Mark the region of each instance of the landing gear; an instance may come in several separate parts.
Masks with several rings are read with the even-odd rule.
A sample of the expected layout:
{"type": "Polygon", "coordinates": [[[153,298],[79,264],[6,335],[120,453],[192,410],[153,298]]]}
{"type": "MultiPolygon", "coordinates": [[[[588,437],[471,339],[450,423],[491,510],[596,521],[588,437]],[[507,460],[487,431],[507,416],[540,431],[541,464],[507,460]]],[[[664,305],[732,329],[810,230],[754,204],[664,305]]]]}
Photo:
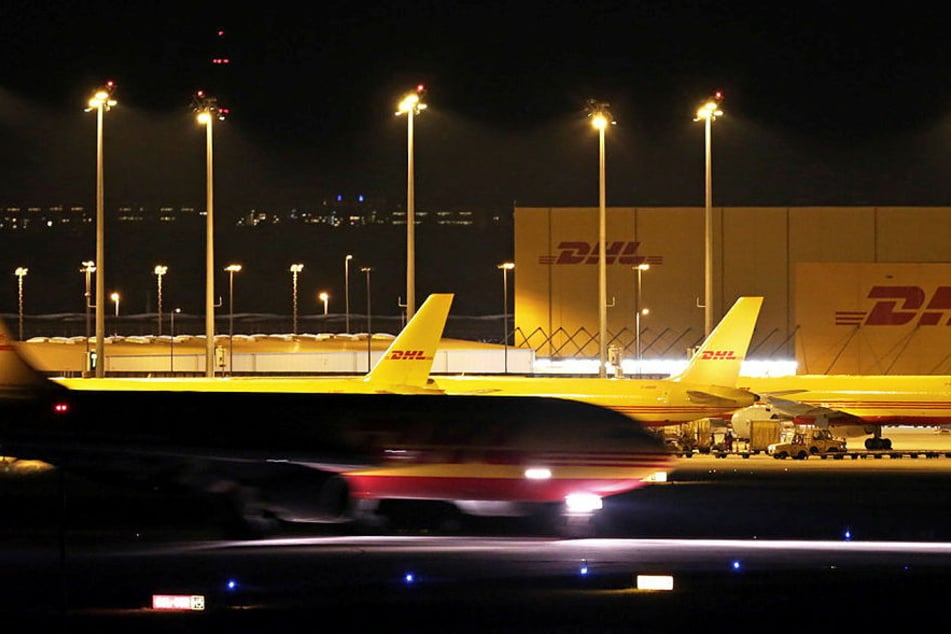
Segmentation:
{"type": "Polygon", "coordinates": [[[881,427],[875,429],[872,437],[865,440],[865,448],[868,450],[890,450],[892,447],[891,439],[881,437],[881,427]]]}

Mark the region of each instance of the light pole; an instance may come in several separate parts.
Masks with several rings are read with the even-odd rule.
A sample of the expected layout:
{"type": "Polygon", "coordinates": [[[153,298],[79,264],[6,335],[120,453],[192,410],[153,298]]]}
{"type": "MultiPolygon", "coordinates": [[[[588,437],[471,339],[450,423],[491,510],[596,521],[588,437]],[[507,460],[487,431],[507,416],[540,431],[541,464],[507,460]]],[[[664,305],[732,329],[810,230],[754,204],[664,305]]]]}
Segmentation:
{"type": "Polygon", "coordinates": [[[175,318],[176,314],[180,313],[182,309],[175,307],[170,313],[170,373],[174,373],[174,354],[175,332],[175,318]]]}
{"type": "Polygon", "coordinates": [[[292,332],[295,336],[297,333],[298,298],[298,275],[303,269],[303,264],[292,264],[289,269],[292,275],[292,332]]]}
{"type": "Polygon", "coordinates": [[[507,358],[508,334],[508,272],[515,269],[515,264],[512,262],[504,262],[496,267],[502,271],[503,279],[503,341],[504,363],[504,373],[508,373],[507,358]]]}
{"type": "Polygon", "coordinates": [[[206,132],[206,295],[205,299],[206,327],[206,376],[213,377],[215,372],[214,341],[215,320],[214,309],[214,263],[213,180],[213,123],[215,119],[224,120],[226,111],[218,106],[216,99],[209,97],[201,90],[194,95],[193,108],[197,114],[197,121],[205,126],[206,132]]]}
{"type": "Polygon", "coordinates": [[[605,130],[607,126],[615,124],[608,109],[609,105],[592,100],[588,101],[589,107],[588,115],[591,119],[592,125],[599,132],[599,253],[598,257],[599,273],[599,301],[598,311],[599,317],[599,377],[606,378],[607,342],[607,301],[606,278],[606,198],[605,175],[605,130]]]}
{"type": "Polygon", "coordinates": [[[636,325],[635,323],[637,333],[636,342],[637,373],[640,375],[642,371],[641,364],[642,354],[641,356],[640,333],[641,328],[640,326],[641,316],[646,317],[649,313],[649,308],[643,308],[636,312],[636,325]]]}
{"type": "Polygon", "coordinates": [[[115,336],[118,336],[118,323],[120,304],[120,294],[117,292],[112,292],[110,298],[114,302],[115,308],[115,330],[114,332],[115,336]]]}
{"type": "Polygon", "coordinates": [[[163,265],[156,265],[154,268],[154,273],[157,278],[157,314],[158,328],[157,335],[161,337],[162,331],[162,278],[167,272],[167,266],[163,265]]]}
{"type": "Polygon", "coordinates": [[[320,292],[318,296],[319,300],[323,302],[323,314],[326,316],[328,313],[328,306],[329,294],[326,292],[320,292]]]}
{"type": "Polygon", "coordinates": [[[705,325],[705,336],[709,336],[713,326],[714,299],[713,294],[713,229],[712,206],[712,156],[711,152],[712,134],[712,123],[717,117],[722,116],[723,112],[719,105],[722,98],[722,92],[718,91],[698,109],[694,121],[703,121],[705,129],[705,297],[704,301],[705,325]]]}
{"type": "Polygon", "coordinates": [[[640,372],[641,353],[640,334],[640,319],[642,315],[646,315],[650,311],[641,308],[642,273],[650,269],[650,265],[646,263],[642,263],[633,268],[637,271],[637,286],[635,296],[635,321],[636,357],[638,365],[638,372],[640,372]]]}
{"type": "Polygon", "coordinates": [[[345,330],[348,335],[350,332],[350,310],[349,287],[349,266],[353,256],[348,254],[345,259],[345,330]]]}
{"type": "Polygon", "coordinates": [[[410,320],[415,312],[415,206],[414,183],[414,117],[427,107],[422,101],[422,96],[426,90],[421,83],[414,91],[404,96],[398,105],[397,115],[407,114],[407,207],[406,211],[407,237],[406,320],[410,320]]]}
{"type": "Polygon", "coordinates": [[[23,341],[23,278],[28,274],[28,268],[22,267],[17,267],[15,270],[15,274],[18,279],[18,301],[19,323],[19,333],[18,340],[23,341]]]}
{"type": "Polygon", "coordinates": [[[366,282],[366,293],[367,315],[367,372],[369,372],[371,368],[371,346],[372,334],[371,301],[371,279],[370,275],[373,269],[369,266],[361,267],[361,272],[365,272],[366,282]]]}
{"type": "Polygon", "coordinates": [[[234,273],[242,271],[242,265],[238,264],[229,264],[224,270],[229,273],[229,367],[229,373],[233,372],[233,323],[234,319],[233,300],[233,291],[234,273]]]}
{"type": "Polygon", "coordinates": [[[86,112],[95,110],[97,114],[97,182],[96,215],[96,261],[98,265],[96,280],[95,320],[96,324],[96,364],[95,373],[96,377],[104,377],[104,340],[105,322],[104,307],[105,303],[104,254],[104,190],[103,167],[103,131],[104,113],[117,104],[116,100],[111,97],[115,86],[113,81],[109,81],[101,88],[97,89],[88,101],[86,112]]]}
{"type": "Polygon", "coordinates": [[[90,320],[90,309],[92,308],[91,293],[91,274],[97,270],[95,264],[92,260],[82,261],[82,267],[79,271],[85,274],[85,292],[84,296],[85,310],[85,354],[86,364],[84,373],[90,369],[89,358],[90,320]]]}

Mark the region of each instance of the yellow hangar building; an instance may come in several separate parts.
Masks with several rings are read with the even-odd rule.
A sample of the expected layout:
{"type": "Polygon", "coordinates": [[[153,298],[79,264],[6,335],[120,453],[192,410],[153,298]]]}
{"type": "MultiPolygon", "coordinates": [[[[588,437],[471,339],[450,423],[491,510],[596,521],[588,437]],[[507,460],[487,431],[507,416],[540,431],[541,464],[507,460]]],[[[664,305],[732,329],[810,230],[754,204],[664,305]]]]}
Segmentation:
{"type": "MultiPolygon", "coordinates": [[[[738,296],[755,295],[766,298],[750,349],[749,359],[795,359],[800,374],[951,374],[951,207],[716,207],[712,208],[712,317],[714,326],[738,296]]],[[[606,327],[612,352],[631,359],[639,349],[642,359],[682,358],[705,337],[706,229],[704,207],[611,207],[606,209],[606,327]]],[[[534,349],[539,358],[599,357],[599,208],[515,208],[514,345],[534,349]]]]}

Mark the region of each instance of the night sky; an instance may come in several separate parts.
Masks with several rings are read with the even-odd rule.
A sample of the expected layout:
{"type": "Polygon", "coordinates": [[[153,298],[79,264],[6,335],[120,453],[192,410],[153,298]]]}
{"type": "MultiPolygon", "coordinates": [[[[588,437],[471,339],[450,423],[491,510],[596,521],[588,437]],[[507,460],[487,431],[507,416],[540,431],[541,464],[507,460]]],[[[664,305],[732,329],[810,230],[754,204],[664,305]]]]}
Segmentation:
{"type": "Polygon", "coordinates": [[[714,203],[726,205],[883,204],[949,204],[951,163],[951,54],[940,9],[923,4],[910,11],[848,2],[783,3],[765,10],[761,2],[465,2],[259,3],[253,8],[168,2],[70,3],[6,2],[0,10],[0,144],[0,200],[4,204],[94,203],[95,116],[82,110],[90,91],[106,80],[116,81],[119,106],[106,116],[107,198],[120,203],[202,202],[204,189],[204,138],[190,111],[192,92],[203,88],[231,110],[228,120],[215,126],[216,194],[225,214],[263,207],[306,207],[333,193],[362,193],[395,201],[405,200],[406,119],[393,116],[398,96],[423,82],[429,109],[415,121],[416,208],[440,206],[597,205],[597,136],[584,119],[587,98],[609,103],[616,121],[607,143],[608,203],[616,205],[703,205],[703,130],[692,118],[698,104],[715,90],[723,90],[726,115],[714,125],[714,203]],[[228,66],[212,66],[212,57],[228,57],[228,66]]]}
{"type": "MultiPolygon", "coordinates": [[[[214,129],[215,219],[226,224],[251,210],[278,212],[313,209],[330,196],[364,194],[394,207],[406,202],[406,119],[394,115],[399,97],[423,83],[428,109],[415,119],[415,201],[418,212],[446,208],[509,213],[514,206],[598,206],[598,137],[585,116],[588,99],[608,103],[616,122],[606,137],[608,206],[703,206],[704,137],[702,124],[693,121],[697,107],[715,91],[723,91],[725,116],[713,123],[713,199],[716,206],[889,205],[951,205],[951,55],[944,12],[936,5],[878,7],[850,2],[767,3],[686,1],[652,2],[465,2],[255,3],[121,2],[123,3],[6,1],[0,9],[0,205],[95,205],[95,114],[83,111],[92,90],[111,79],[119,105],[105,115],[105,206],[205,206],[205,134],[191,108],[195,90],[204,90],[230,112],[214,129]]],[[[402,244],[383,254],[376,248],[340,243],[329,249],[304,251],[312,284],[327,284],[340,297],[340,254],[354,252],[381,270],[382,306],[396,307],[406,257],[402,244]]],[[[186,286],[199,302],[202,268],[137,245],[124,245],[152,259],[113,266],[109,285],[139,286],[129,310],[148,310],[155,258],[195,277],[186,286]]],[[[417,265],[484,290],[497,285],[495,262],[512,256],[508,242],[483,249],[487,261],[475,265],[456,252],[461,273],[431,244],[432,262],[417,265]]],[[[87,248],[66,263],[46,261],[46,254],[1,264],[38,266],[67,277],[69,288],[32,300],[35,311],[75,310],[79,280],[74,261],[94,254],[87,248]]],[[[420,303],[429,291],[463,293],[459,309],[496,310],[493,303],[440,280],[417,284],[420,303]]],[[[277,255],[262,280],[286,275],[287,258],[303,257],[276,243],[267,245],[277,255]]],[[[260,291],[261,304],[246,309],[286,311],[285,288],[276,287],[277,300],[260,291]]],[[[9,312],[16,302],[11,283],[0,289],[1,311],[9,312]]]]}

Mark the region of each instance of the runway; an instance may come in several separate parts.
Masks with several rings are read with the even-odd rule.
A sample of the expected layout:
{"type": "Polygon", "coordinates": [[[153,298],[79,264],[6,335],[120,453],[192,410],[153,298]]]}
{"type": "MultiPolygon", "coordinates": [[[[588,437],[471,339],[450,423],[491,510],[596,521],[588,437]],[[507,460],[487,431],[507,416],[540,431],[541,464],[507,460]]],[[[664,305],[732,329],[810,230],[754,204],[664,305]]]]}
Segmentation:
{"type": "Polygon", "coordinates": [[[680,460],[668,480],[608,501],[598,538],[566,539],[536,533],[518,522],[481,520],[433,527],[420,523],[419,514],[409,511],[383,535],[350,535],[330,530],[292,530],[266,541],[230,541],[219,530],[223,510],[207,499],[165,491],[133,494],[117,484],[92,483],[50,472],[0,479],[5,520],[0,533],[0,566],[5,584],[0,613],[6,624],[22,621],[52,630],[99,631],[258,631],[275,625],[338,632],[677,632],[708,628],[748,631],[852,628],[872,618],[877,627],[905,627],[942,620],[951,567],[951,459],[843,461],[698,456],[680,460]],[[162,611],[151,608],[153,594],[201,597],[201,610],[162,611]],[[671,590],[638,590],[638,576],[671,576],[671,590]]]}

